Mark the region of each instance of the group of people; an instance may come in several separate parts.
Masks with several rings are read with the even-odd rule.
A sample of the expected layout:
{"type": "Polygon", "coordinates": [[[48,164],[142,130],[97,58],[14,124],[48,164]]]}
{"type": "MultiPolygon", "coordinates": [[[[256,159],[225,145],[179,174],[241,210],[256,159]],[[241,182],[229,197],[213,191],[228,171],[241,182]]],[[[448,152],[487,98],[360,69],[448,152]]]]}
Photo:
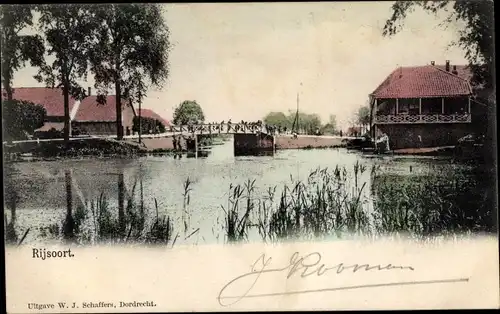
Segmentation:
{"type": "Polygon", "coordinates": [[[171,132],[179,132],[186,131],[190,133],[199,132],[202,134],[206,132],[208,134],[217,133],[219,134],[225,132],[225,133],[236,132],[250,132],[254,133],[262,130],[264,124],[260,119],[256,122],[248,122],[243,120],[239,123],[233,123],[230,118],[227,122],[223,120],[219,123],[195,124],[188,124],[184,126],[177,127],[171,127],[171,132]],[[224,125],[226,127],[224,130],[224,125]]]}
{"type": "Polygon", "coordinates": [[[263,132],[269,134],[285,134],[289,133],[294,135],[296,138],[297,134],[293,131],[285,126],[277,125],[269,125],[260,120],[254,122],[250,122],[242,120],[234,124],[230,118],[227,122],[224,120],[220,122],[200,123],[199,124],[193,123],[185,125],[171,127],[171,132],[184,132],[193,133],[198,132],[202,134],[241,133],[254,133],[263,132]]]}

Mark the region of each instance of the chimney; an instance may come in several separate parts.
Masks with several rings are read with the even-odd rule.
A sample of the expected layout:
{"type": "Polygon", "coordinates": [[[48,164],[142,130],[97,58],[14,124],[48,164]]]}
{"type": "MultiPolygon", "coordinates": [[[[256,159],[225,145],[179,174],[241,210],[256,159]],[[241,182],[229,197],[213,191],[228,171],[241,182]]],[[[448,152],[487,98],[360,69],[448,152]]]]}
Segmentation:
{"type": "Polygon", "coordinates": [[[448,60],[446,60],[445,70],[449,72],[450,70],[450,61],[448,60]]]}
{"type": "Polygon", "coordinates": [[[455,66],[454,64],[452,73],[456,75],[458,74],[458,72],[456,68],[456,64],[455,66]]]}
{"type": "Polygon", "coordinates": [[[91,87],[88,87],[88,96],[91,96],[91,87]]]}
{"type": "Polygon", "coordinates": [[[435,65],[435,61],[431,61],[431,65],[434,66],[435,65]]]}

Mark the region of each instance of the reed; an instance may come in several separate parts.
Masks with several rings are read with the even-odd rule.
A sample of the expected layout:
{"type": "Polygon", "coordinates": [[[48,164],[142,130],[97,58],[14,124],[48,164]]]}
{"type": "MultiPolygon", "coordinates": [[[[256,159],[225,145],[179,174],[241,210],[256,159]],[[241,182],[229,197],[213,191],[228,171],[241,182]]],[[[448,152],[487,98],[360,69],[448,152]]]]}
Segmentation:
{"type": "Polygon", "coordinates": [[[368,217],[363,207],[366,202],[363,196],[366,183],[357,186],[362,174],[366,171],[366,167],[356,164],[351,174],[346,169],[337,167],[332,170],[319,168],[311,172],[306,182],[291,180],[290,184],[284,184],[276,201],[276,186],[268,188],[267,193],[259,199],[255,199],[251,196],[255,188],[255,181],[248,181],[243,185],[231,185],[227,208],[221,206],[225,215],[225,233],[229,242],[246,239],[249,227],[256,227],[263,241],[272,242],[284,239],[318,237],[345,232],[355,232],[364,231],[368,224],[368,217]],[[351,178],[350,174],[354,175],[354,186],[348,182],[351,178]],[[239,207],[243,201],[245,205],[243,210],[239,207]],[[251,216],[254,222],[250,221],[251,216]]]}
{"type": "Polygon", "coordinates": [[[186,234],[188,230],[190,223],[190,214],[189,210],[190,198],[190,194],[192,190],[191,186],[192,186],[193,182],[191,181],[189,177],[184,181],[183,186],[183,192],[182,194],[183,198],[183,202],[182,217],[184,228],[184,233],[186,234]]]}
{"type": "MultiPolygon", "coordinates": [[[[124,219],[120,219],[114,214],[117,210],[112,209],[106,195],[102,192],[96,199],[92,200],[89,204],[78,206],[69,220],[67,216],[61,223],[52,224],[45,228],[41,229],[41,235],[45,237],[49,237],[57,239],[61,237],[65,240],[70,240],[80,245],[99,244],[126,244],[165,245],[170,244],[173,246],[177,237],[172,237],[174,230],[173,222],[171,217],[167,215],[160,215],[156,199],[154,199],[155,207],[155,215],[150,217],[149,211],[144,209],[144,206],[138,206],[131,196],[128,201],[124,219]],[[72,228],[69,233],[73,236],[68,239],[63,231],[68,228],[72,228]]],[[[199,231],[195,230],[191,235],[199,231]]]]}
{"type": "Polygon", "coordinates": [[[221,206],[225,216],[225,229],[227,241],[232,242],[244,240],[248,238],[248,229],[250,226],[250,215],[255,207],[253,196],[255,188],[255,179],[253,180],[247,180],[244,185],[230,185],[229,191],[230,190],[227,207],[221,206]]]}

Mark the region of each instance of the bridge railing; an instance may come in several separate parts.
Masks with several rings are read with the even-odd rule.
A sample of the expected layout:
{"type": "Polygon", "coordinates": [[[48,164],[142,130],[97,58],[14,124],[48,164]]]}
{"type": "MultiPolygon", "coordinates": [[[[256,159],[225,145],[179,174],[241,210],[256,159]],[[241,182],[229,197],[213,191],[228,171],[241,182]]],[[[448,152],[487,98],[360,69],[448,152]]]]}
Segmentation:
{"type": "Polygon", "coordinates": [[[196,133],[201,134],[234,133],[270,133],[265,124],[247,123],[234,123],[212,124],[208,124],[187,125],[173,126],[170,127],[170,132],[175,133],[196,133]]]}

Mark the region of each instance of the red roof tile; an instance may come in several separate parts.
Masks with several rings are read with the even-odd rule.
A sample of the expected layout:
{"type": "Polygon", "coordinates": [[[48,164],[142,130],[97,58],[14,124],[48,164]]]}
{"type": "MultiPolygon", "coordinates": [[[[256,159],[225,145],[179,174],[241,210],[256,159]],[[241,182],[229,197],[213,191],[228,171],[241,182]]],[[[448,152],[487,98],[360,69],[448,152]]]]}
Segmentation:
{"type": "MultiPolygon", "coordinates": [[[[14,88],[13,99],[32,102],[41,105],[45,108],[47,112],[47,116],[64,116],[64,97],[62,93],[62,89],[56,88],[34,87],[17,87],[19,88],[14,88]]],[[[69,109],[71,113],[71,111],[76,100],[70,96],[69,103],[69,109]]],[[[8,99],[4,89],[2,89],[2,99],[8,99]]]]}
{"type": "MultiPolygon", "coordinates": [[[[99,104],[97,101],[97,96],[89,96],[83,99],[80,104],[77,112],[74,119],[75,121],[80,122],[98,121],[101,122],[116,121],[116,95],[108,95],[105,104],[99,104]]],[[[122,104],[122,108],[129,105],[129,102],[125,99],[120,100],[122,104]]]]}
{"type": "Polygon", "coordinates": [[[149,109],[145,109],[141,108],[140,111],[138,109],[137,115],[141,114],[139,115],[142,117],[146,117],[156,119],[162,122],[164,126],[170,126],[170,122],[159,115],[153,111],[149,109]]]}
{"type": "Polygon", "coordinates": [[[372,94],[376,98],[408,98],[429,97],[452,96],[468,95],[472,93],[471,87],[469,83],[471,75],[467,67],[463,66],[456,66],[457,74],[452,73],[453,68],[452,66],[450,72],[446,71],[444,66],[439,66],[425,65],[427,66],[404,67],[396,68],[372,94]]]}

